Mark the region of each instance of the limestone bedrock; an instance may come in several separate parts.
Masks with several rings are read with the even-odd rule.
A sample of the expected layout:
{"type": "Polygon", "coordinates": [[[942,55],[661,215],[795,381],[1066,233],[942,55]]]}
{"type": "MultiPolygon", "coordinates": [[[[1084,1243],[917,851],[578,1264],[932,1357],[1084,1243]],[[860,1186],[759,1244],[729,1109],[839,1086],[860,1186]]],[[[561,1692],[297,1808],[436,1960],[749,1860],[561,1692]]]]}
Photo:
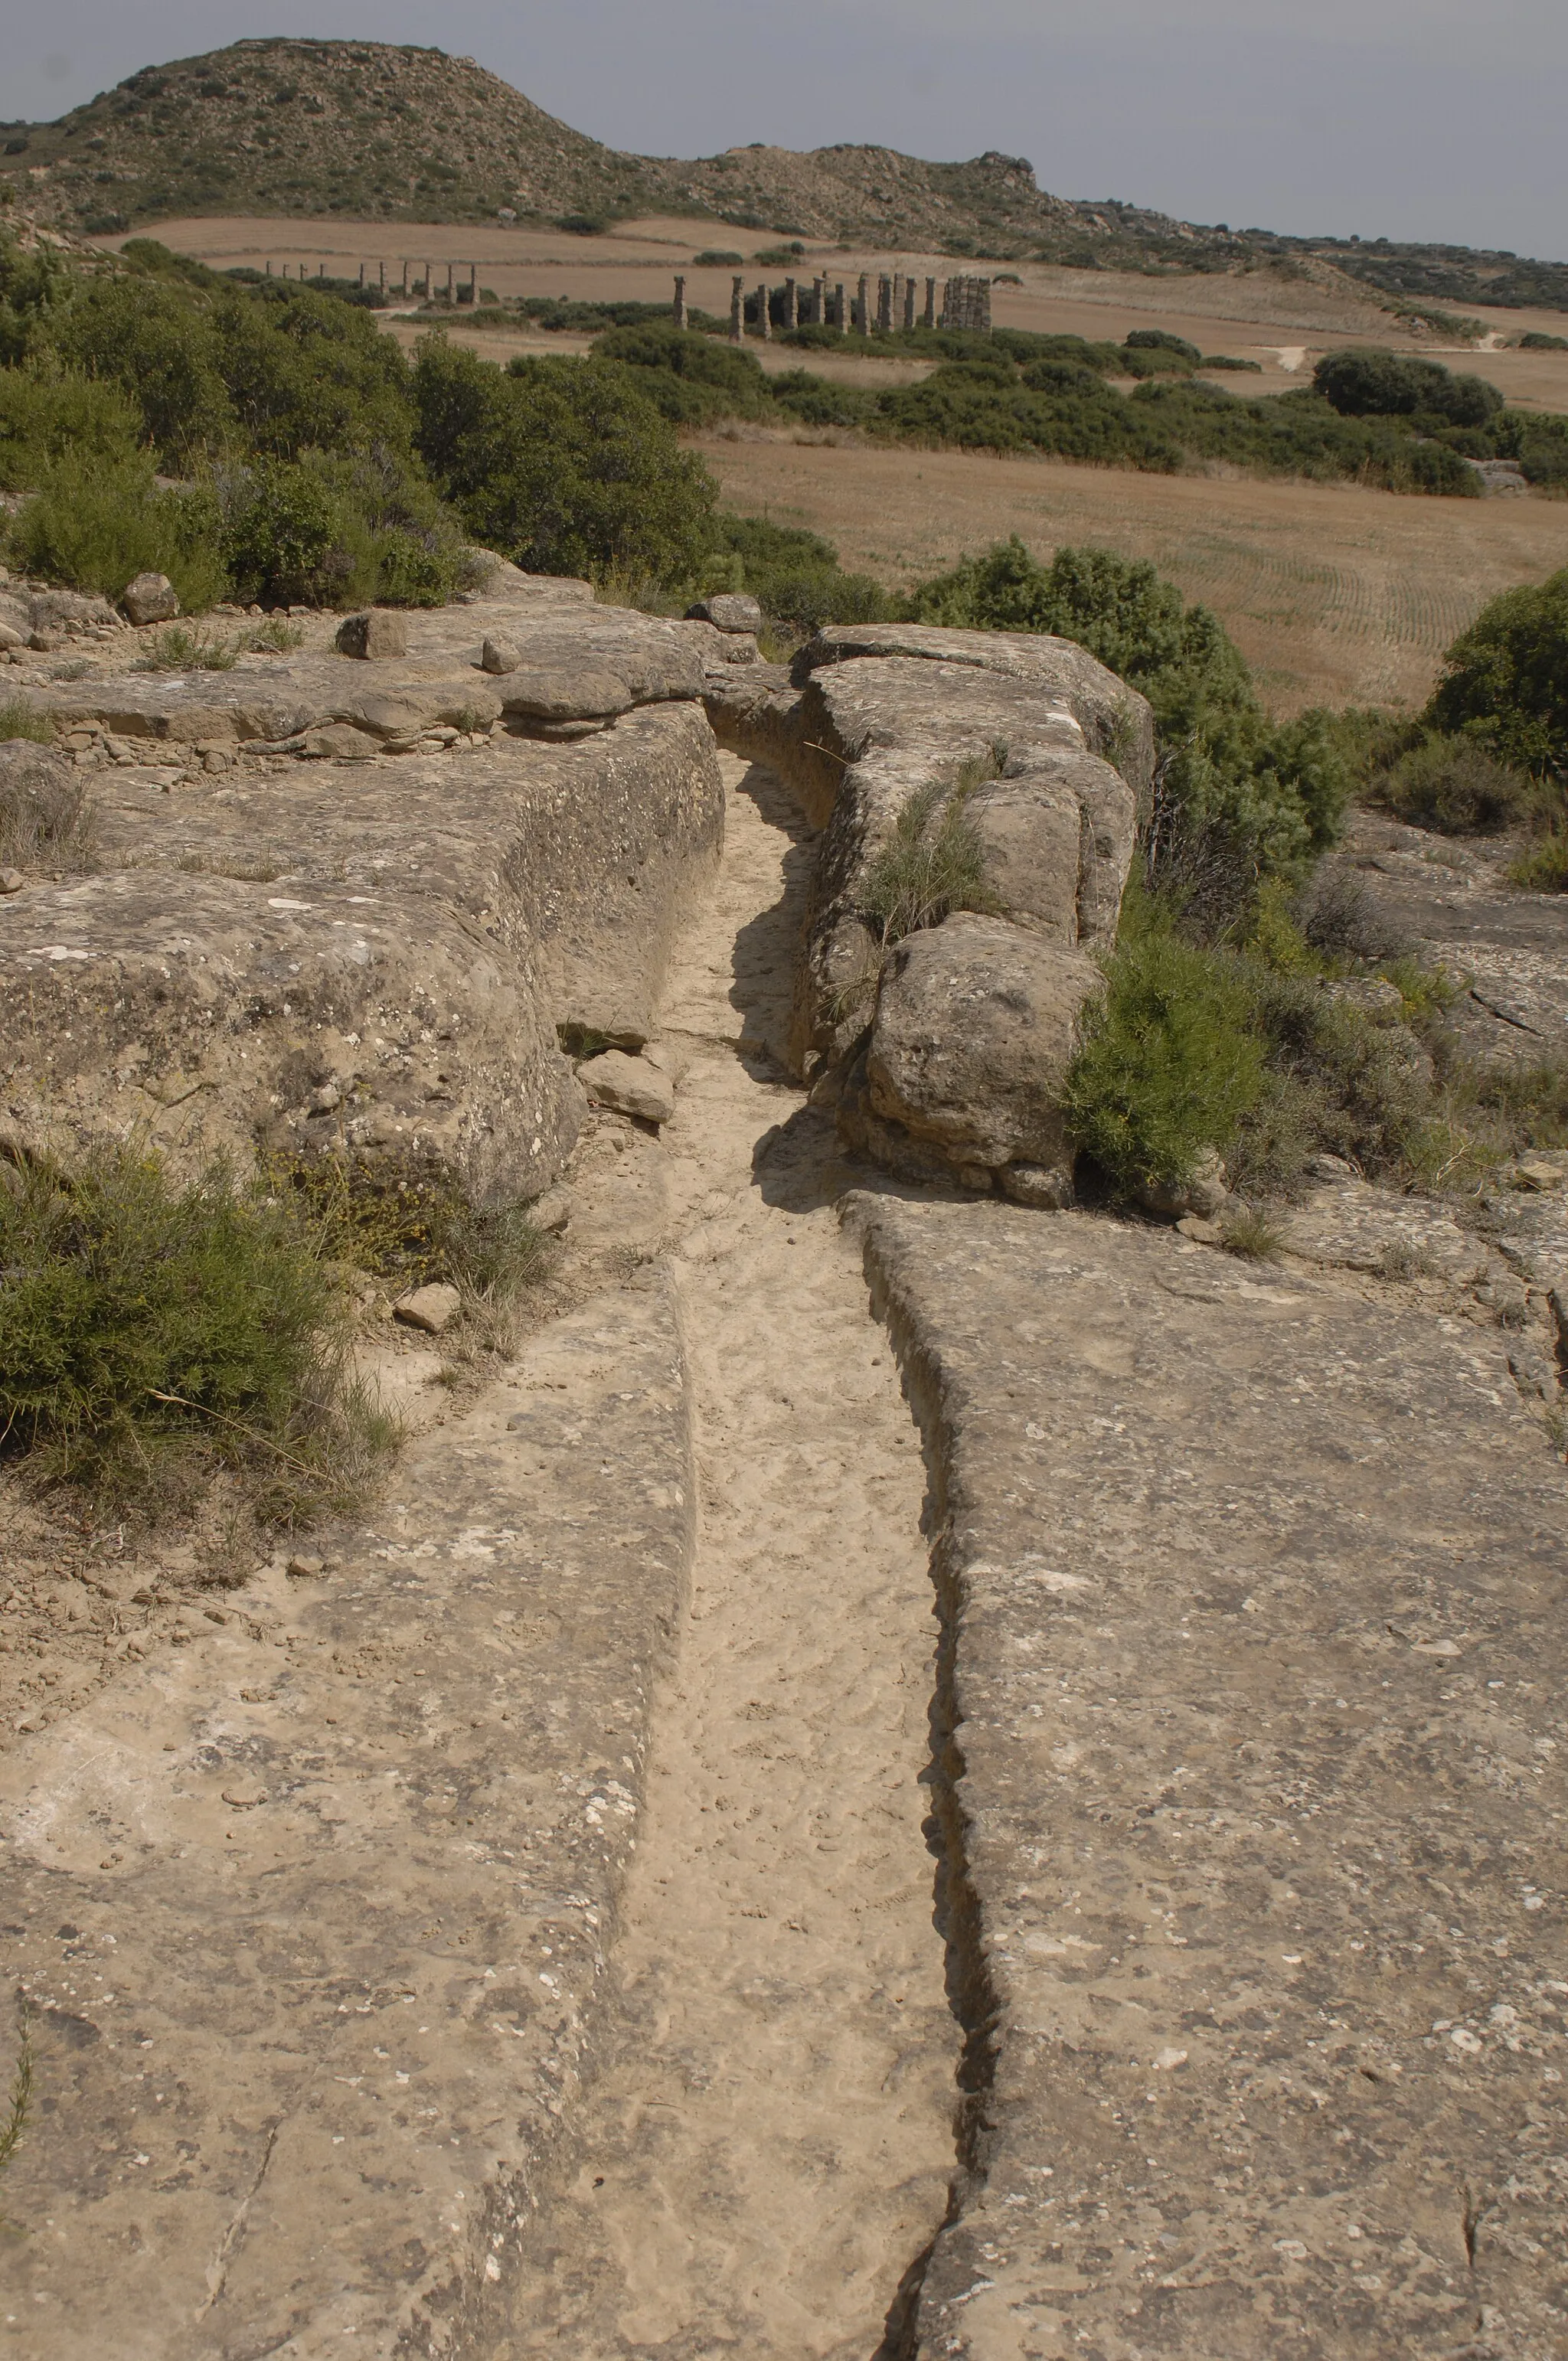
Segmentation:
{"type": "Polygon", "coordinates": [[[858,1197],[850,1208],[940,1472],[940,1581],[955,1668],[946,1705],[951,1876],[964,1887],[959,1981],[973,2048],[959,2202],[930,2257],[911,2351],[930,2361],[1061,2361],[1085,2351],[1199,2361],[1365,2361],[1464,2353],[1542,2361],[1563,2350],[1563,1534],[1568,1480],[1512,1385],[1497,1333],[1390,1303],[1325,1267],[1255,1274],[1178,1236],[1101,1219],[858,1197]]]}
{"type": "Polygon", "coordinates": [[[803,650],[791,675],[768,665],[707,675],[707,708],[719,740],[776,764],[821,830],[797,982],[790,1054],[795,1071],[839,1096],[846,1140],[901,1174],[1017,1194],[1033,1184],[1006,1178],[1011,1165],[1071,1170],[1056,1103],[1098,974],[1091,954],[1113,943],[1139,807],[1153,775],[1152,719],[1146,702],[1077,645],[1046,636],[881,625],[828,628],[803,650]],[[983,914],[956,910],[894,951],[866,900],[869,875],[914,797],[935,789],[938,802],[927,826],[940,826],[942,803],[957,796],[981,855],[983,914]]]}

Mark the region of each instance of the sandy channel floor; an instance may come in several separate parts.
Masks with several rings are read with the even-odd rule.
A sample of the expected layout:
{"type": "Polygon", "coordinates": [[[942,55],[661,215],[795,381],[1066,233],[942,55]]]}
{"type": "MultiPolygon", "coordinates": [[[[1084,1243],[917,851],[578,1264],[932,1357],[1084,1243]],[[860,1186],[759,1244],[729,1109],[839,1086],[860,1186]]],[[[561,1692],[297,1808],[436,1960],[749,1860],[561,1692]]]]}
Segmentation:
{"type": "Polygon", "coordinates": [[[892,1353],[832,1203],[850,1178],[838,1164],[829,1119],[812,1114],[771,1052],[783,1046],[804,857],[793,807],[771,774],[728,756],[728,843],[717,896],[686,939],[664,1010],[665,1041],[684,1069],[666,1142],[674,1273],[696,1399],[699,1532],[688,1614],[655,1716],[650,1801],[625,1898],[609,2064],[587,2101],[581,2171],[542,2218],[486,2353],[493,2360],[614,2361],[743,2352],[751,2361],[868,2361],[902,2277],[941,2223],[951,2173],[958,2033],[945,1999],[943,1942],[932,1925],[933,1864],[923,1839],[935,1623],[922,1518],[926,1471],[892,1353]]]}

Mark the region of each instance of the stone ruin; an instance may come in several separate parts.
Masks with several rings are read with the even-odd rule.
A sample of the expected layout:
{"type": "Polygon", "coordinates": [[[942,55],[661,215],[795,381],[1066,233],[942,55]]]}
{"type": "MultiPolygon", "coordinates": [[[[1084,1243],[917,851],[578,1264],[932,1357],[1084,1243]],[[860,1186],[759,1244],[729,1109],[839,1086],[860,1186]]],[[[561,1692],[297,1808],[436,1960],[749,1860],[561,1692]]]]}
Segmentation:
{"type": "MultiPolygon", "coordinates": [[[[749,292],[742,273],[732,277],[729,333],[732,341],[740,342],[748,331],[769,342],[775,328],[784,331],[806,325],[824,325],[861,336],[911,332],[917,326],[989,335],[992,331],[991,280],[980,275],[959,275],[940,282],[931,275],[921,280],[912,274],[897,272],[878,276],[873,307],[871,273],[861,273],[854,291],[818,275],[807,286],[792,276],[773,289],[761,281],[749,292]]],[[[690,326],[685,276],[675,276],[673,317],[678,330],[690,326]]]]}

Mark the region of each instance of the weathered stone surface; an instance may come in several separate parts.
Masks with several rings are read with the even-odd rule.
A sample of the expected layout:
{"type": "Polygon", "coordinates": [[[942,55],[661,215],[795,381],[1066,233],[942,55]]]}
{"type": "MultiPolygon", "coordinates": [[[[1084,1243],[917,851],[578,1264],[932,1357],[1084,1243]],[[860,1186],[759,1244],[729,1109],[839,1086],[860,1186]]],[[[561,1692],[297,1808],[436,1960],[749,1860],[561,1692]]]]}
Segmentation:
{"type": "Polygon", "coordinates": [[[91,629],[115,627],[120,620],[112,605],[100,596],[64,589],[49,589],[30,593],[28,599],[30,622],[34,633],[61,633],[91,629]]]}
{"type": "MultiPolygon", "coordinates": [[[[720,739],[777,766],[822,834],[796,984],[790,1063],[804,1079],[834,1093],[850,1142],[907,1170],[977,1185],[981,1170],[1010,1160],[1054,1166],[1061,1155],[1060,1124],[1039,1133],[1039,1092],[1014,1070],[1031,1104],[1015,1121],[1016,1154],[964,1151],[965,1126],[914,1125],[892,1112],[892,1083],[875,1081],[877,1050],[846,1071],[876,1007],[883,952],[879,927],[866,908],[866,878],[913,796],[934,785],[966,789],[965,816],[981,844],[985,886],[1009,931],[1074,950],[1112,944],[1132,854],[1137,793],[1148,781],[1153,729],[1146,704],[1078,647],[1038,636],[866,626],[822,631],[795,660],[793,697],[776,668],[760,665],[738,681],[711,664],[704,700],[720,739]],[[1102,744],[1114,754],[1119,770],[1091,749],[1102,744]]],[[[933,1073],[938,1046],[927,1029],[923,1057],[933,1073]]],[[[1059,1083],[1064,1063],[1053,1058],[1051,1083],[1059,1083]]]]}
{"type": "Polygon", "coordinates": [[[1566,1795],[1556,1720],[1568,1664],[1560,1593],[1568,1479],[1508,1377],[1501,1337],[1321,1273],[1256,1273],[1180,1237],[1069,1213],[1047,1224],[1005,1209],[861,1200],[854,1210],[938,1467],[939,1577],[954,1663],[944,1752],[953,1977],[984,2078],[969,2117],[958,2202],[927,2270],[911,2350],[934,2361],[1054,2361],[1084,2352],[1233,2361],[1265,2353],[1334,2361],[1482,2353],[1544,2361],[1563,2342],[1562,1903],[1566,1795]]]}
{"type": "Polygon", "coordinates": [[[1082,1007],[1103,987],[1102,972],[1085,955],[988,917],[961,912],[899,944],[884,973],[865,1059],[870,1106],[876,1117],[939,1149],[955,1166],[1058,1165],[1069,1159],[1059,1106],[1060,1087],[1074,1050],[1082,1007]]]}
{"type": "Polygon", "coordinates": [[[142,626],[174,619],[181,611],[177,593],[168,577],[159,572],[143,572],[129,581],[122,596],[122,604],[132,625],[142,626]]]}
{"type": "Polygon", "coordinates": [[[1114,763],[1143,802],[1151,789],[1154,762],[1153,719],[1147,701],[1073,642],[1043,634],[976,631],[910,624],[831,625],[817,634],[795,659],[797,678],[826,667],[867,657],[900,657],[977,668],[1064,699],[1079,724],[1086,749],[1114,763]]]}
{"type": "Polygon", "coordinates": [[[1359,811],[1350,814],[1343,842],[1314,880],[1313,895],[1356,949],[1373,957],[1410,951],[1442,968],[1462,989],[1443,1020],[1452,1046],[1466,1058],[1493,1068],[1527,1067],[1568,1060],[1568,912],[1560,895],[1524,893],[1510,885],[1505,873],[1518,848],[1509,842],[1440,838],[1375,813],[1359,811]]]}
{"type": "Polygon", "coordinates": [[[626,683],[610,674],[594,669],[564,667],[558,670],[511,670],[500,693],[501,708],[508,715],[556,723],[610,719],[630,708],[634,700],[626,683]]]}
{"type": "Polygon", "coordinates": [[[597,1300],[547,1331],[476,1411],[410,1446],[390,1503],[362,1528],[328,1534],[305,1580],[277,1566],[141,1664],[126,1663],[86,1708],[14,1750],[0,1769],[0,1971],[35,1998],[36,2109],[5,2186],[6,2213],[34,2234],[9,2240],[5,2292],[38,2361],[211,2361],[214,2355],[464,2351],[466,2310],[568,2158],[576,2098],[592,2060],[607,1952],[643,1801],[649,1697],[685,1578],[694,1496],[680,1331],[662,1289],[597,1300]]]}
{"type": "Polygon", "coordinates": [[[1075,1192],[1070,1162],[1066,1161],[1050,1167],[1018,1161],[1003,1167],[994,1176],[1005,1198],[1017,1204],[1039,1211],[1061,1211],[1073,1204],[1075,1192]]]}
{"type": "Polygon", "coordinates": [[[577,1072],[593,1103],[659,1126],[669,1121],[674,1111],[674,1093],[669,1076],[644,1060],[613,1049],[584,1062],[577,1072]]]}
{"type": "Polygon", "coordinates": [[[422,1287],[399,1299],[393,1305],[394,1317],[402,1323],[429,1334],[440,1335],[461,1310],[461,1295],[456,1287],[443,1283],[433,1283],[422,1287]]]}
{"type": "Polygon", "coordinates": [[[0,988],[13,1015],[0,1038],[0,1087],[9,1132],[42,1147],[135,1128],[184,1169],[251,1139],[287,1153],[347,1152],[387,1169],[443,1167],[479,1194],[536,1195],[555,1178],[576,1137],[583,1098],[556,1044],[557,1025],[609,1019],[646,1032],[682,898],[708,876],[721,840],[722,799],[711,735],[695,706],[630,714],[583,749],[550,749],[509,737],[452,753],[378,764],[323,763],[281,775],[246,768],[167,796],[155,773],[101,773],[103,873],[31,891],[8,908],[0,939],[0,988]]]}
{"type": "Polygon", "coordinates": [[[748,594],[725,593],[713,595],[697,602],[687,609],[688,619],[705,620],[724,633],[755,634],[762,629],[764,619],[759,601],[748,594]]]}
{"type": "Polygon", "coordinates": [[[370,609],[346,617],[337,630],[334,643],[339,654],[365,660],[385,660],[404,657],[411,644],[408,615],[396,609],[370,609]]]}

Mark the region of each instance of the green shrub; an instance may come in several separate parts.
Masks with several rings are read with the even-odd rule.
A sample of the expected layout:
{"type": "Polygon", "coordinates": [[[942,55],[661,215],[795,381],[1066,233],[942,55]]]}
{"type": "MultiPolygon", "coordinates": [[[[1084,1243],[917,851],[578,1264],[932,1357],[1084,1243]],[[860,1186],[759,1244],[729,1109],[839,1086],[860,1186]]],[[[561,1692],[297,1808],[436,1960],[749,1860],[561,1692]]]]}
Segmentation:
{"type": "Polygon", "coordinates": [[[707,548],[715,488],[697,458],[678,449],[673,428],[639,390],[634,371],[611,363],[519,357],[507,372],[436,335],[421,340],[415,371],[419,450],[474,537],[530,571],[601,575],[612,568],[661,582],[690,580],[699,572],[707,548]]]}
{"type": "Polygon", "coordinates": [[[387,1178],[363,1163],[334,1156],[309,1159],[283,1155],[267,1160],[264,1176],[270,1192],[294,1209],[325,1254],[405,1289],[434,1281],[450,1282],[475,1295],[516,1290],[540,1272],[546,1256],[546,1241],[521,1207],[512,1204],[477,1209],[463,1191],[443,1176],[387,1178]]]}
{"type": "Polygon", "coordinates": [[[1342,415],[1316,392],[1303,388],[1277,397],[1248,400],[1191,378],[1140,385],[1131,403],[1179,447],[1195,456],[1264,471],[1330,482],[1353,478],[1388,490],[1480,498],[1480,481],[1452,447],[1419,436],[1407,420],[1342,415]]]}
{"type": "Polygon", "coordinates": [[[73,375],[49,376],[34,369],[0,369],[0,490],[31,489],[52,465],[68,454],[96,463],[127,461],[135,456],[141,425],[140,412],[115,387],[73,375]]]}
{"type": "Polygon", "coordinates": [[[116,599],[137,573],[158,570],[170,577],[186,611],[200,611],[222,597],[225,583],[217,502],[205,488],[163,489],[158,485],[150,459],[143,455],[101,460],[67,451],[39,477],[38,490],[11,525],[7,544],[13,560],[26,572],[116,599]]]}
{"type": "Polygon", "coordinates": [[[272,280],[244,296],[229,296],[214,307],[211,318],[212,349],[240,437],[261,453],[293,458],[309,448],[359,452],[384,449],[409,456],[414,422],[410,369],[399,347],[367,313],[309,288],[272,280]]]}
{"type": "Polygon", "coordinates": [[[1554,893],[1568,892],[1568,832],[1552,832],[1522,852],[1508,868],[1508,882],[1523,889],[1554,893]]]}
{"type": "Polygon", "coordinates": [[[1215,956],[1184,941],[1167,923],[1135,924],[1108,961],[1106,995],[1090,1014],[1065,1085],[1064,1104],[1072,1135],[1123,1191],[1189,1177],[1205,1148],[1228,1150],[1244,1118],[1257,1106],[1265,1087],[1264,1047],[1253,1025],[1247,993],[1215,956]]]}
{"type": "Polygon", "coordinates": [[[265,458],[225,479],[223,550],[236,596],[246,603],[342,607],[367,603],[431,606],[449,598],[463,573],[466,549],[461,534],[420,471],[385,450],[357,456],[307,451],[296,463],[265,458]]]}
{"type": "Polygon", "coordinates": [[[208,312],[181,285],[116,276],[77,282],[71,300],[51,321],[51,342],[69,368],[115,384],[142,412],[145,432],[170,472],[184,472],[204,456],[226,448],[234,439],[236,419],[221,371],[208,312]]]}
{"type": "Polygon", "coordinates": [[[1540,585],[1519,588],[1494,598],[1445,653],[1443,671],[1425,717],[1439,730],[1469,731],[1488,745],[1502,761],[1535,772],[1568,773],[1568,571],[1565,567],[1540,585]]]}
{"type": "Polygon", "coordinates": [[[1504,409],[1504,398],[1497,389],[1478,376],[1453,373],[1437,361],[1364,348],[1352,348],[1325,356],[1314,368],[1314,388],[1339,413],[1355,417],[1423,416],[1455,426],[1485,426],[1504,409]]]}
{"type": "Polygon", "coordinates": [[[1539,790],[1527,774],[1501,763],[1475,738],[1432,733],[1398,755],[1386,769],[1376,772],[1370,784],[1371,798],[1411,824],[1455,835],[1494,833],[1525,819],[1536,805],[1539,790]]]}
{"type": "Polygon", "coordinates": [[[832,544],[806,530],[779,526],[765,519],[718,513],[713,520],[710,547],[693,587],[706,596],[717,590],[747,591],[757,598],[769,620],[793,632],[807,635],[827,624],[883,620],[894,612],[894,603],[873,578],[843,571],[832,544]]]}
{"type": "Polygon", "coordinates": [[[9,695],[0,700],[0,741],[21,740],[47,745],[52,742],[55,733],[53,720],[49,714],[33,707],[23,695],[9,695]]]}
{"type": "Polygon", "coordinates": [[[1075,641],[1147,697],[1154,710],[1160,756],[1157,821],[1151,849],[1157,861],[1179,859],[1212,885],[1223,880],[1224,917],[1230,919],[1259,874],[1295,873],[1334,840],[1352,786],[1352,768],[1325,715],[1312,713],[1283,725],[1271,725],[1255,697],[1245,663],[1209,609],[1183,603],[1179,591],[1147,564],[1100,550],[1060,547],[1048,568],[1038,566],[1016,536],[913,591],[908,609],[916,620],[958,627],[1051,632],[1075,641]]]}
{"type": "Polygon", "coordinates": [[[162,1505],[214,1466],[240,1470],[259,1486],[271,1513],[282,1520],[350,1504],[369,1465],[391,1437],[356,1394],[346,1371],[342,1303],[325,1265],[287,1211],[242,1190],[222,1167],[181,1189],[153,1161],[108,1150],[65,1170],[27,1161],[0,1191],[0,1427],[49,1474],[87,1486],[107,1510],[162,1505]]]}
{"type": "Polygon", "coordinates": [[[744,264],[746,258],[740,252],[726,249],[706,249],[693,256],[693,267],[729,268],[739,268],[744,264]]]}
{"type": "Polygon", "coordinates": [[[678,330],[667,318],[661,323],[613,328],[598,337],[594,357],[634,370],[639,390],[664,416],[679,425],[701,425],[723,417],[759,417],[769,413],[774,402],[770,382],[751,352],[678,330]]]}
{"type": "Polygon", "coordinates": [[[1131,351],[1168,352],[1178,358],[1195,364],[1201,359],[1200,347],[1169,332],[1155,329],[1134,329],[1124,337],[1124,347],[1131,351]]]}

